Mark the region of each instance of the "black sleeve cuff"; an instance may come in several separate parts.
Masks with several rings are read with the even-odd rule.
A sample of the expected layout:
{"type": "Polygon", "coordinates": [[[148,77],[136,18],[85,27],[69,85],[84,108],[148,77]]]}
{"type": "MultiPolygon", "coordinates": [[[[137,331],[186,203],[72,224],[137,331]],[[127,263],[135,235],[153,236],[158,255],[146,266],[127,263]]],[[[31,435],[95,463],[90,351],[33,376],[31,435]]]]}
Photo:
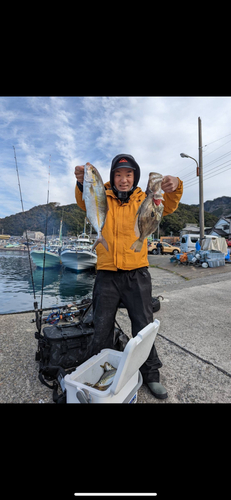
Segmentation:
{"type": "Polygon", "coordinates": [[[77,183],[76,183],[80,191],[83,192],[83,184],[81,184],[77,179],[77,183]]]}

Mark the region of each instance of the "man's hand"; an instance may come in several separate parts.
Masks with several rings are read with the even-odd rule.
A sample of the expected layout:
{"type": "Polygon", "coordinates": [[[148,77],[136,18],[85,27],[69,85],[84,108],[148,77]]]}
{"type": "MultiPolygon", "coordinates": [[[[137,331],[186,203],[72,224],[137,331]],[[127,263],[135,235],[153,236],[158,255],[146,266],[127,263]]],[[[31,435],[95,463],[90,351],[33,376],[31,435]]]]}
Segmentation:
{"type": "Polygon", "coordinates": [[[174,192],[177,188],[179,183],[179,179],[176,177],[168,175],[164,177],[162,182],[161,184],[161,188],[165,193],[169,193],[174,192]]]}
{"type": "Polygon", "coordinates": [[[76,166],[75,169],[74,173],[79,183],[83,184],[84,176],[84,166],[76,166]]]}

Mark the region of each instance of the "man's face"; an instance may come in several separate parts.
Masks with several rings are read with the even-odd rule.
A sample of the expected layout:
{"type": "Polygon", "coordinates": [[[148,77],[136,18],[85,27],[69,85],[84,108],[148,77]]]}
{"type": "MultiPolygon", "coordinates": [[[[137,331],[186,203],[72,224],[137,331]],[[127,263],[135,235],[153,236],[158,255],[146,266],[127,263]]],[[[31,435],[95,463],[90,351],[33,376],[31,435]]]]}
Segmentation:
{"type": "Polygon", "coordinates": [[[133,186],[134,182],[134,170],[127,168],[123,167],[125,168],[120,168],[115,170],[114,177],[114,184],[117,190],[120,191],[130,191],[133,186]]]}

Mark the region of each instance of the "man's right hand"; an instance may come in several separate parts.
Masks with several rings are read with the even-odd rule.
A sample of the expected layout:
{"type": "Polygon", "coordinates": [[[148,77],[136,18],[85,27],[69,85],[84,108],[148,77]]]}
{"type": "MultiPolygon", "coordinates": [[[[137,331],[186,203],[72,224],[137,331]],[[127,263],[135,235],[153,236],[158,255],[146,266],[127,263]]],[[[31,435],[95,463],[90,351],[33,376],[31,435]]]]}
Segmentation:
{"type": "Polygon", "coordinates": [[[75,169],[74,173],[79,183],[83,184],[84,176],[84,166],[76,166],[75,169]]]}

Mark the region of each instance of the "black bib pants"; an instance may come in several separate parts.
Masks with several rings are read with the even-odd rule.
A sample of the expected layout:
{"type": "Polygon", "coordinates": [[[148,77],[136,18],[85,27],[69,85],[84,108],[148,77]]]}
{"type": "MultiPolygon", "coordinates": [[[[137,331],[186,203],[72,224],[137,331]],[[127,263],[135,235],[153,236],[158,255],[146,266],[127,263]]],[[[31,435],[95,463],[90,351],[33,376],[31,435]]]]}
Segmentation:
{"type": "MultiPolygon", "coordinates": [[[[141,268],[129,271],[119,270],[117,272],[100,270],[97,273],[93,294],[93,319],[95,331],[93,345],[93,354],[97,354],[101,350],[105,348],[113,348],[114,324],[117,309],[121,300],[128,311],[128,314],[132,324],[132,334],[134,338],[139,331],[153,321],[153,313],[151,299],[151,277],[147,267],[141,268]]],[[[159,382],[159,373],[158,369],[161,368],[162,364],[158,357],[154,343],[146,362],[140,367],[144,382],[159,382]]]]}

